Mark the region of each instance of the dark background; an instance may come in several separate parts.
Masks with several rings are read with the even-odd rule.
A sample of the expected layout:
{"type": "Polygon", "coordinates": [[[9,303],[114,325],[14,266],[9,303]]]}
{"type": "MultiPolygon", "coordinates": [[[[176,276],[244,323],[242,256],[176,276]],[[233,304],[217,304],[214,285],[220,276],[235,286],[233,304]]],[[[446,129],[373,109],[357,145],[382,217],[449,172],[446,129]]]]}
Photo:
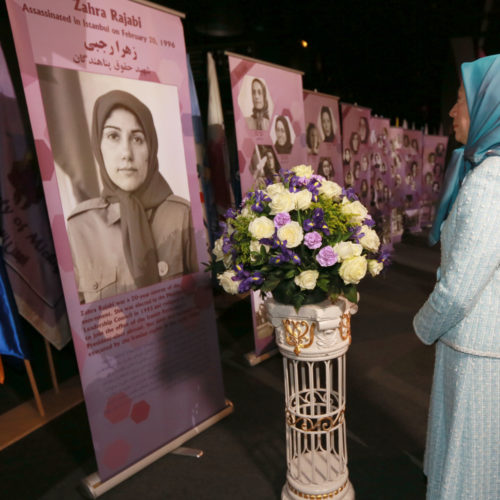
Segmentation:
{"type": "MultiPolygon", "coordinates": [[[[500,51],[500,0],[387,0],[383,1],[365,0],[334,1],[322,0],[293,1],[287,0],[260,1],[208,0],[161,0],[157,3],[187,14],[183,22],[187,49],[190,56],[203,114],[206,118],[207,95],[206,52],[212,51],[216,60],[225,111],[232,107],[227,95],[229,80],[225,50],[304,71],[304,87],[339,96],[344,102],[354,102],[372,109],[374,114],[391,118],[393,124],[396,117],[420,128],[428,124],[430,133],[437,133],[442,123],[445,135],[450,131],[447,113],[453,102],[458,82],[458,66],[461,61],[475,59],[481,47],[486,55],[500,51]],[[302,48],[301,39],[308,42],[307,48],[302,48]]],[[[13,73],[18,73],[5,4],[0,2],[1,41],[13,73]]],[[[15,85],[20,88],[18,76],[14,74],[15,85]]]]}

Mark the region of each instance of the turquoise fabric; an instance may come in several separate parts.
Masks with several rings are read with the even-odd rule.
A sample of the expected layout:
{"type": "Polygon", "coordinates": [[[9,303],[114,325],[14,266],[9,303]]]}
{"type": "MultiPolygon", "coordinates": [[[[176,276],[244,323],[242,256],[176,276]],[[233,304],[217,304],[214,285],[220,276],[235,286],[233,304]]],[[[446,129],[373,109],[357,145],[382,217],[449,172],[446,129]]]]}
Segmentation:
{"type": "Polygon", "coordinates": [[[462,78],[464,85],[470,118],[470,126],[467,143],[453,152],[446,170],[444,184],[433,225],[429,235],[429,243],[433,245],[439,241],[442,224],[449,214],[456,199],[461,185],[467,173],[489,156],[500,156],[500,55],[485,57],[471,63],[463,63],[462,68],[462,78]]]}

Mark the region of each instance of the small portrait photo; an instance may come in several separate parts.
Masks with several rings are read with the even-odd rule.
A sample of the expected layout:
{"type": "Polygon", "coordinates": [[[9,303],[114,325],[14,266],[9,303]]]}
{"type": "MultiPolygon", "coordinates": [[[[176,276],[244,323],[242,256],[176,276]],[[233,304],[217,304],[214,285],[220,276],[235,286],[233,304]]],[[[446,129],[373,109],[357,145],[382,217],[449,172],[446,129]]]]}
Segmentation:
{"type": "Polygon", "coordinates": [[[332,180],[333,179],[335,174],[332,162],[330,158],[326,157],[321,157],[319,162],[318,164],[318,168],[317,172],[318,174],[323,176],[324,177],[328,180],[332,180]]]}
{"type": "Polygon", "coordinates": [[[360,179],[361,173],[361,165],[359,161],[355,161],[354,164],[353,168],[353,172],[354,178],[356,181],[360,179]]]}
{"type": "Polygon", "coordinates": [[[424,181],[427,186],[431,186],[433,182],[433,175],[431,172],[427,172],[424,177],[424,181]]]}
{"type": "Polygon", "coordinates": [[[406,134],[404,134],[403,139],[403,147],[405,148],[409,148],[410,146],[410,140],[408,135],[406,134]]]}
{"type": "Polygon", "coordinates": [[[433,172],[435,180],[440,179],[440,178],[442,174],[442,166],[438,163],[436,163],[433,168],[433,172]]]}
{"type": "Polygon", "coordinates": [[[349,148],[346,148],[343,153],[343,164],[347,166],[349,166],[352,158],[351,157],[351,152],[349,148]]]}
{"type": "Polygon", "coordinates": [[[418,142],[416,138],[415,138],[411,140],[411,147],[415,153],[419,153],[419,146],[418,142]]]}
{"type": "Polygon", "coordinates": [[[361,160],[361,166],[362,172],[366,173],[368,171],[369,167],[369,159],[367,154],[363,154],[361,160]]]}
{"type": "Polygon", "coordinates": [[[238,97],[238,104],[244,117],[249,130],[257,130],[268,131],[270,124],[270,118],[273,113],[273,103],[266,83],[264,79],[246,75],[243,79],[242,85],[238,97]]]}
{"type": "Polygon", "coordinates": [[[295,135],[293,129],[287,116],[277,115],[274,119],[271,133],[271,137],[274,143],[274,148],[278,154],[290,154],[295,140],[295,135]]]}
{"type": "Polygon", "coordinates": [[[369,192],[369,188],[368,181],[365,179],[363,179],[360,186],[360,196],[365,199],[368,197],[369,192]]]}
{"type": "Polygon", "coordinates": [[[440,191],[440,186],[439,182],[435,181],[434,182],[432,185],[432,191],[435,193],[439,193],[440,191]]]}
{"type": "Polygon", "coordinates": [[[435,150],[438,157],[442,157],[443,156],[445,152],[445,148],[444,143],[438,143],[435,150]]]}
{"type": "Polygon", "coordinates": [[[337,125],[333,117],[333,114],[329,106],[323,105],[320,110],[318,126],[321,132],[321,137],[324,142],[334,142],[335,137],[337,132],[337,125]]]}
{"type": "Polygon", "coordinates": [[[359,151],[361,140],[360,142],[360,137],[358,132],[352,132],[351,136],[350,137],[350,148],[354,155],[356,155],[359,151]]]}
{"type": "Polygon", "coordinates": [[[353,185],[353,183],[354,181],[352,172],[350,168],[349,168],[345,171],[344,178],[345,186],[346,188],[354,186],[353,185]]]}
{"type": "Polygon", "coordinates": [[[427,159],[428,163],[432,168],[435,164],[436,155],[435,152],[430,152],[428,155],[427,159]]]}
{"type": "Polygon", "coordinates": [[[383,189],[383,194],[382,198],[385,203],[386,203],[390,202],[391,196],[390,190],[387,184],[384,184],[383,189]]]}
{"type": "Polygon", "coordinates": [[[382,161],[380,165],[380,173],[382,174],[386,174],[387,172],[387,163],[386,165],[385,161],[382,161]]]}
{"type": "Polygon", "coordinates": [[[370,135],[370,131],[368,121],[369,120],[365,117],[360,117],[358,129],[358,132],[361,143],[366,144],[368,141],[370,135]]]}
{"type": "Polygon", "coordinates": [[[306,141],[308,154],[316,155],[319,153],[320,139],[319,132],[317,126],[313,123],[308,123],[306,130],[306,141]]]}
{"type": "Polygon", "coordinates": [[[401,176],[400,174],[396,174],[394,181],[395,185],[395,187],[399,187],[400,186],[402,181],[401,176]]]}
{"type": "Polygon", "coordinates": [[[37,68],[52,149],[56,166],[56,173],[72,256],[76,283],[81,303],[87,303],[124,293],[197,271],[198,267],[189,193],[177,88],[169,85],[39,65],[37,68]],[[70,114],[66,106],[69,100],[72,106],[70,114]]]}
{"type": "Polygon", "coordinates": [[[411,175],[414,180],[417,177],[418,173],[418,165],[415,161],[411,163],[410,170],[411,175]]]}
{"type": "Polygon", "coordinates": [[[275,182],[279,177],[280,166],[272,145],[256,145],[252,158],[250,166],[250,170],[255,180],[255,186],[261,188],[267,185],[268,182],[275,182]]]}
{"type": "Polygon", "coordinates": [[[371,165],[372,169],[380,169],[381,163],[381,157],[379,152],[376,152],[371,154],[371,165]]]}

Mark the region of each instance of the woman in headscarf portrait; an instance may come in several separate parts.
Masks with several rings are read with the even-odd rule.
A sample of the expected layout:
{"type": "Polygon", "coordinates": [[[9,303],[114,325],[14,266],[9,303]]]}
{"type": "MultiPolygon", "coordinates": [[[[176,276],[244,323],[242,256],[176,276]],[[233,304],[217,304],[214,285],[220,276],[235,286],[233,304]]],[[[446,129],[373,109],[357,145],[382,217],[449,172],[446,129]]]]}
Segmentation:
{"type": "Polygon", "coordinates": [[[246,122],[249,129],[254,130],[268,130],[269,126],[269,107],[266,87],[262,80],[254,78],[251,83],[252,114],[246,118],[246,122]]]}
{"type": "Polygon", "coordinates": [[[77,205],[68,218],[68,230],[78,291],[82,303],[90,302],[151,285],[198,270],[190,207],[189,201],[175,195],[159,171],[158,156],[158,140],[152,115],[148,107],[130,93],[119,90],[113,90],[99,97],[94,104],[91,131],[91,143],[103,186],[99,197],[87,200],[77,205]]]}
{"type": "Polygon", "coordinates": [[[308,150],[308,154],[317,155],[319,151],[320,141],[318,129],[314,123],[308,123],[306,131],[306,142],[308,150]]]}
{"type": "Polygon", "coordinates": [[[500,498],[500,240],[498,229],[500,221],[500,54],[461,64],[461,81],[455,105],[450,110],[455,138],[463,146],[453,151],[448,164],[433,225],[429,237],[430,244],[441,243],[441,261],[436,283],[430,295],[413,319],[414,331],[425,345],[435,345],[434,372],[423,470],[427,477],[427,499],[488,500],[500,498]]]}
{"type": "Polygon", "coordinates": [[[274,145],[275,149],[278,154],[289,154],[291,151],[293,146],[292,142],[290,129],[288,121],[283,115],[277,115],[275,122],[275,132],[276,140],[274,145]]]}
{"type": "Polygon", "coordinates": [[[335,137],[333,116],[331,110],[328,106],[322,106],[320,112],[320,119],[324,140],[323,138],[324,142],[333,142],[335,137]]]}

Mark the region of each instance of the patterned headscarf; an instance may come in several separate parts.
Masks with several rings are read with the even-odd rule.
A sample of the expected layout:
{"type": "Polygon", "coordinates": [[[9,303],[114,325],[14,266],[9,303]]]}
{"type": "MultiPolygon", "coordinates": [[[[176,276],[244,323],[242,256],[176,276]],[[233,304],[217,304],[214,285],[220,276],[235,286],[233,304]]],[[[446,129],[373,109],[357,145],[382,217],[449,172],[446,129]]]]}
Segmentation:
{"type": "Polygon", "coordinates": [[[146,210],[155,208],[173,193],[159,171],[157,154],[158,150],[158,141],[156,131],[150,110],[144,104],[131,94],[120,90],[113,90],[99,97],[94,104],[91,139],[93,151],[99,165],[103,186],[101,196],[109,202],[120,202],[120,219],[123,247],[128,266],[138,288],[159,282],[158,261],[156,249],[150,225],[146,214],[146,210]],[[101,142],[104,125],[113,110],[121,108],[131,112],[136,117],[142,128],[148,148],[148,170],[144,182],[133,192],[124,191],[112,182],[106,170],[101,150],[101,142]]]}
{"type": "Polygon", "coordinates": [[[429,236],[431,246],[439,241],[442,223],[448,215],[458,194],[461,185],[467,173],[478,165],[486,158],[490,156],[500,156],[500,55],[494,55],[479,59],[473,62],[462,64],[462,76],[470,119],[470,125],[467,142],[464,146],[453,151],[445,174],[444,185],[437,211],[435,220],[429,236]]]}

